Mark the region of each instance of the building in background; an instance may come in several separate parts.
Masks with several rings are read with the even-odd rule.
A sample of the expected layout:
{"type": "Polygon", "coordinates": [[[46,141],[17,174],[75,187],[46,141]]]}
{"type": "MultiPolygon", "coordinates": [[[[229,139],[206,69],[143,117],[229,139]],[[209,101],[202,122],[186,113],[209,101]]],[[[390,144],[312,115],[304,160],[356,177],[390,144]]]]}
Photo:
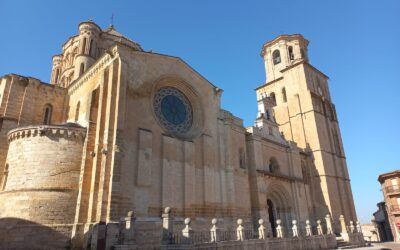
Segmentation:
{"type": "Polygon", "coordinates": [[[78,33],[67,40],[62,46],[62,53],[54,56],[50,85],[37,79],[11,74],[0,77],[0,243],[6,242],[8,248],[26,247],[39,248],[44,241],[53,248],[86,247],[101,244],[125,244],[129,237],[120,237],[117,223],[133,210],[136,218],[135,244],[152,247],[160,246],[162,227],[161,212],[169,206],[177,219],[173,223],[182,227],[185,216],[192,218],[192,229],[201,231],[210,229],[206,222],[215,217],[222,222],[221,228],[229,230],[235,229],[237,218],[243,219],[243,225],[249,229],[257,227],[259,218],[264,219],[270,235],[276,236],[277,225],[290,231],[294,219],[303,230],[310,219],[315,229],[317,220],[327,221],[333,219],[333,231],[338,234],[346,230],[344,219],[354,227],[357,220],[336,110],[330,95],[327,76],[311,65],[308,53],[308,41],[300,34],[279,36],[262,47],[261,54],[264,61],[267,78],[256,90],[258,110],[254,125],[246,128],[241,119],[220,107],[222,90],[215,86],[178,57],[146,51],[137,43],[117,32],[113,26],[103,29],[90,20],[79,24],[78,33]],[[105,230],[111,238],[105,241],[105,230]]]}
{"type": "Polygon", "coordinates": [[[386,210],[388,219],[389,220],[391,232],[393,236],[394,241],[399,242],[400,240],[400,185],[399,187],[400,181],[400,171],[397,170],[392,172],[382,174],[378,177],[378,181],[380,182],[382,189],[381,189],[383,193],[384,197],[384,201],[386,209],[385,208],[380,208],[380,210],[384,211],[386,210]]]}
{"type": "Polygon", "coordinates": [[[362,227],[362,232],[365,240],[369,242],[381,242],[380,237],[375,223],[369,223],[367,224],[363,224],[362,227]]]}
{"type": "Polygon", "coordinates": [[[385,202],[381,202],[377,204],[378,209],[373,215],[372,223],[376,229],[376,231],[379,237],[379,241],[393,241],[393,235],[391,229],[387,211],[386,207],[385,202]]]}

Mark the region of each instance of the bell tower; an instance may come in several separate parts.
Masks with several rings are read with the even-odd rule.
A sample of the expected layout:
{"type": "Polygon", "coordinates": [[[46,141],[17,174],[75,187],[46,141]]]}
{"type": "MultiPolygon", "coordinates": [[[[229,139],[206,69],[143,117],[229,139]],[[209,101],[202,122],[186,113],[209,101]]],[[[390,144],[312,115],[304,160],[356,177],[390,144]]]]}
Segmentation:
{"type": "Polygon", "coordinates": [[[308,56],[307,47],[309,42],[301,35],[297,34],[293,35],[282,35],[271,41],[264,44],[261,55],[264,59],[267,78],[268,82],[274,80],[282,76],[281,70],[282,70],[295,64],[300,61],[304,61],[308,62],[308,56]]]}
{"type": "Polygon", "coordinates": [[[300,33],[292,35],[282,35],[264,44],[261,54],[264,60],[266,72],[266,83],[256,89],[258,103],[267,96],[274,100],[273,112],[280,131],[287,140],[295,142],[304,152],[308,156],[307,167],[310,174],[312,198],[309,209],[310,213],[319,218],[324,218],[327,213],[331,214],[333,219],[338,221],[340,215],[344,215],[346,221],[356,220],[356,216],[348,172],[338,123],[335,108],[330,95],[327,76],[310,64],[307,47],[309,43],[300,33]]]}

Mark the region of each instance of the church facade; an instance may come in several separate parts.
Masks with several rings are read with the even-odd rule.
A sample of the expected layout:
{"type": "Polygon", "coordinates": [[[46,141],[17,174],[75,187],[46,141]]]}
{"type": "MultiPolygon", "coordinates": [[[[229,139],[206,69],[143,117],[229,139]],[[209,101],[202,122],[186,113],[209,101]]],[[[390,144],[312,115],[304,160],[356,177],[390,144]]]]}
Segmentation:
{"type": "Polygon", "coordinates": [[[200,230],[210,225],[204,222],[218,217],[222,227],[231,228],[238,217],[247,225],[254,225],[259,218],[264,219],[271,234],[275,236],[276,220],[280,219],[284,227],[289,228],[295,218],[302,227],[307,220],[323,219],[328,214],[332,216],[335,233],[340,233],[339,216],[343,215],[346,221],[357,221],[348,172],[335,107],[330,96],[327,76],[310,64],[308,56],[308,42],[301,34],[282,35],[264,44],[260,52],[265,64],[267,80],[256,89],[258,112],[253,126],[244,127],[242,120],[220,106],[222,90],[208,81],[180,58],[143,50],[140,45],[117,32],[113,26],[103,29],[90,20],[79,24],[78,34],[69,38],[62,46],[62,53],[53,57],[53,66],[50,85],[34,78],[11,74],[0,77],[0,242],[8,241],[9,246],[23,246],[27,243],[16,236],[24,234],[25,239],[34,239],[29,244],[40,244],[50,238],[55,247],[83,247],[88,234],[96,224],[117,222],[130,211],[134,212],[137,221],[149,224],[142,230],[157,230],[164,207],[170,207],[178,225],[187,217],[193,219],[192,228],[200,230]]]}

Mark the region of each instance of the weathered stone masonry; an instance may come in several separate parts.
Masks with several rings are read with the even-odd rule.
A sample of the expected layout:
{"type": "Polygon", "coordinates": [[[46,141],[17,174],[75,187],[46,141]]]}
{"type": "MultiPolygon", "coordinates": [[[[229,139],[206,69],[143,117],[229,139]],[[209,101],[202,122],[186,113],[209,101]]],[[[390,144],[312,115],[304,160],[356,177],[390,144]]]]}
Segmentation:
{"type": "MultiPolygon", "coordinates": [[[[308,41],[301,35],[283,35],[263,45],[262,52],[268,79],[256,90],[258,112],[253,126],[245,128],[242,120],[220,106],[223,91],[208,81],[180,58],[143,50],[140,45],[117,32],[113,26],[103,30],[92,21],[79,23],[78,34],[69,38],[62,46],[62,53],[54,56],[50,85],[33,78],[10,74],[0,78],[0,248],[26,248],[26,238],[33,247],[63,248],[104,247],[160,247],[163,242],[162,213],[165,207],[170,207],[174,216],[172,233],[179,233],[187,217],[191,219],[191,229],[200,232],[209,230],[209,221],[217,217],[222,230],[235,230],[238,217],[243,228],[256,229],[259,219],[265,220],[265,229],[270,237],[277,237],[278,227],[289,229],[295,219],[298,228],[305,228],[307,220],[322,221],[320,227],[328,228],[323,219],[328,213],[332,219],[332,230],[338,234],[342,232],[339,219],[342,214],[346,222],[357,222],[343,147],[335,109],[329,93],[328,78],[310,64],[307,52],[308,41]],[[129,220],[136,225],[126,229],[126,216],[135,213],[129,220]]],[[[325,241],[317,236],[316,243],[325,241]]]]}

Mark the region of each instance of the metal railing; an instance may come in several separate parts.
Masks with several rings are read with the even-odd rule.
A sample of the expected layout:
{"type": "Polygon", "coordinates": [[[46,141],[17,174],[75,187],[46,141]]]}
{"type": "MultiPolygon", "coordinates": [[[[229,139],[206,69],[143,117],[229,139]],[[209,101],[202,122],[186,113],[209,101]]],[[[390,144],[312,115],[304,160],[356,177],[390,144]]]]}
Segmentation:
{"type": "MultiPolygon", "coordinates": [[[[193,232],[190,238],[185,237],[179,232],[175,232],[169,236],[168,244],[177,245],[184,244],[211,243],[211,231],[197,231],[193,232]]],[[[237,231],[233,230],[221,230],[217,232],[217,236],[218,242],[231,241],[237,241],[237,231]]],[[[259,239],[259,234],[257,230],[247,229],[249,230],[244,230],[244,240],[259,239]]],[[[285,238],[293,238],[293,233],[290,228],[283,228],[282,230],[285,238]]],[[[307,237],[304,229],[299,228],[298,235],[300,237],[307,237]]],[[[312,229],[313,236],[317,236],[318,234],[316,226],[313,226],[312,229]]],[[[279,239],[271,235],[265,236],[272,239],[279,239]]],[[[323,226],[323,233],[326,234],[326,230],[323,226]]]]}
{"type": "MultiPolygon", "coordinates": [[[[186,244],[207,243],[211,242],[211,232],[209,231],[195,231],[190,238],[187,238],[182,235],[182,233],[173,233],[170,237],[168,244],[175,244],[173,245],[186,244]]],[[[217,233],[217,237],[218,241],[236,241],[237,239],[237,232],[235,231],[218,231],[217,233]]],[[[258,239],[259,237],[258,232],[253,230],[244,230],[244,237],[246,240],[253,239],[258,239]]]]}

